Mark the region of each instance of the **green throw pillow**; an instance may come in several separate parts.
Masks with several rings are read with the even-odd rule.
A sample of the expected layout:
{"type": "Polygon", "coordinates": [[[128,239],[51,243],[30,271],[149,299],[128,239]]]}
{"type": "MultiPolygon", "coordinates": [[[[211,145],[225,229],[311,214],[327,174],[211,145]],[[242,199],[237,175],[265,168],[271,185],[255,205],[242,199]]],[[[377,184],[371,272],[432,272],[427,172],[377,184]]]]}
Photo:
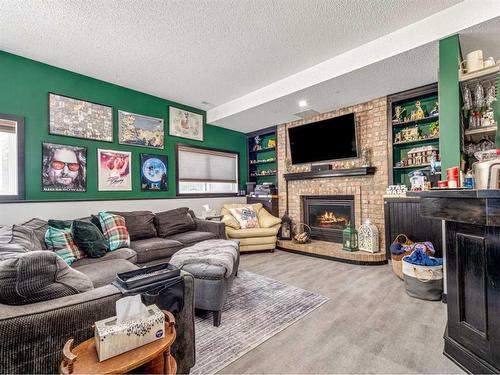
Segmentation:
{"type": "Polygon", "coordinates": [[[72,220],[63,220],[53,219],[49,219],[48,221],[48,225],[51,227],[59,229],[67,229],[71,228],[72,222],[72,220]]]}
{"type": "Polygon", "coordinates": [[[86,253],[90,258],[99,258],[105,255],[109,248],[107,240],[97,226],[90,222],[78,220],[74,220],[72,226],[72,235],[79,249],[86,253]]]}
{"type": "Polygon", "coordinates": [[[80,251],[78,247],[75,242],[71,233],[71,229],[60,229],[53,227],[49,226],[45,234],[45,242],[48,249],[54,252],[58,255],[70,266],[74,261],[86,257],[85,253],[80,251]]]}

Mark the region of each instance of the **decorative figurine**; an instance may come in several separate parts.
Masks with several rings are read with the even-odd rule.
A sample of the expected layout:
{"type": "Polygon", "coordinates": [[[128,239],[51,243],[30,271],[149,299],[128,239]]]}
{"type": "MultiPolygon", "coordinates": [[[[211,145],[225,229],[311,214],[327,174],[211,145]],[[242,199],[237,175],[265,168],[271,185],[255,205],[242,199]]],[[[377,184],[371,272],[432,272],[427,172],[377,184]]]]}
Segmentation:
{"type": "Polygon", "coordinates": [[[429,127],[430,133],[429,138],[434,138],[439,137],[439,123],[438,121],[431,123],[430,129],[429,127]]]}
{"type": "Polygon", "coordinates": [[[407,109],[400,107],[402,106],[396,106],[395,109],[395,113],[393,117],[393,122],[398,123],[402,121],[401,117],[406,110],[407,109]]]}
{"type": "Polygon", "coordinates": [[[438,116],[439,114],[439,102],[434,103],[436,104],[433,108],[430,113],[431,116],[438,116]]]}
{"type": "Polygon", "coordinates": [[[262,140],[260,136],[255,136],[254,138],[254,142],[253,151],[257,151],[262,149],[262,148],[261,144],[260,144],[262,140]]]}
{"type": "Polygon", "coordinates": [[[418,120],[417,119],[416,111],[411,111],[410,116],[410,121],[418,120]]]}
{"type": "Polygon", "coordinates": [[[274,139],[269,139],[267,146],[267,148],[275,148],[276,146],[276,140],[274,139]]]}
{"type": "Polygon", "coordinates": [[[422,108],[421,103],[418,99],[415,104],[416,108],[415,117],[417,120],[420,119],[424,118],[425,116],[424,110],[422,108]]]}

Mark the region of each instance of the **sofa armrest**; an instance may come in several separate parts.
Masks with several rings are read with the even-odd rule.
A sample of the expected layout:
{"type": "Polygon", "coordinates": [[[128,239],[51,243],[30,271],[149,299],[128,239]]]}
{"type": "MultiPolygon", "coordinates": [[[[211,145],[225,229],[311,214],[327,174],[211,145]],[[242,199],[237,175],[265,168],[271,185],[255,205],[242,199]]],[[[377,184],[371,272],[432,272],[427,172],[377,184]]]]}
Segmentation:
{"type": "Polygon", "coordinates": [[[225,239],[226,237],[225,228],[225,224],[222,222],[212,221],[208,220],[204,220],[196,218],[194,220],[196,224],[196,230],[199,231],[210,232],[215,234],[217,239],[225,239]]]}
{"type": "Polygon", "coordinates": [[[278,225],[281,225],[281,219],[277,217],[274,216],[270,213],[264,208],[263,208],[259,211],[258,215],[258,219],[260,227],[265,228],[272,228],[278,225]]]}

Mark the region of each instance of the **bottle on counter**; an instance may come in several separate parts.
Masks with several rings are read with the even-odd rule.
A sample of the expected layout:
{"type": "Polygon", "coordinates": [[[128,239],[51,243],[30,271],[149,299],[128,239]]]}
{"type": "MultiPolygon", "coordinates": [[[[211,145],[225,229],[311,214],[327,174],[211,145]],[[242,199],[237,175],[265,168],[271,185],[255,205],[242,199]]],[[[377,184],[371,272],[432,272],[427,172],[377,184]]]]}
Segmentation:
{"type": "Polygon", "coordinates": [[[474,187],[474,177],[471,170],[468,170],[465,176],[464,180],[463,187],[467,189],[473,189],[474,187]]]}

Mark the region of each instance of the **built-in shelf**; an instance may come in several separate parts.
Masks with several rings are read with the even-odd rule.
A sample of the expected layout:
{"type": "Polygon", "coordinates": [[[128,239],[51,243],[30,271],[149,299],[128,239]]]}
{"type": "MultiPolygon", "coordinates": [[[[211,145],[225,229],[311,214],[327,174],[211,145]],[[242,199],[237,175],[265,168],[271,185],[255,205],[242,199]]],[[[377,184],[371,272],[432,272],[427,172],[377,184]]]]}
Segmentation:
{"type": "Polygon", "coordinates": [[[293,173],[288,173],[284,174],[285,180],[298,180],[311,179],[322,178],[343,177],[372,175],[376,172],[376,167],[358,167],[360,168],[338,169],[316,171],[293,173]]]}
{"type": "Polygon", "coordinates": [[[493,125],[495,126],[480,127],[471,129],[467,129],[465,130],[465,134],[466,136],[477,135],[481,135],[487,133],[495,133],[497,130],[497,125],[493,125]]]}
{"type": "Polygon", "coordinates": [[[400,142],[396,142],[393,144],[394,146],[407,145],[423,143],[433,141],[439,141],[439,137],[434,137],[432,138],[422,139],[407,141],[400,142]]]}
{"type": "Polygon", "coordinates": [[[431,163],[427,163],[427,164],[416,165],[406,166],[396,167],[396,166],[393,168],[397,170],[402,169],[414,169],[423,168],[431,165],[429,164],[431,163]]]}
{"type": "Polygon", "coordinates": [[[459,72],[459,82],[464,82],[477,79],[481,79],[487,77],[491,75],[494,76],[498,76],[500,73],[500,64],[496,64],[496,65],[475,71],[471,73],[465,73],[459,72]]]}
{"type": "Polygon", "coordinates": [[[270,148],[263,148],[259,150],[251,150],[248,152],[253,153],[257,153],[262,152],[275,150],[276,148],[277,147],[272,147],[270,148]]]}
{"type": "Polygon", "coordinates": [[[435,115],[431,116],[428,116],[420,119],[403,122],[394,122],[393,120],[392,125],[394,127],[402,127],[419,124],[420,123],[431,122],[429,121],[437,120],[439,119],[439,115],[435,115]]]}
{"type": "Polygon", "coordinates": [[[258,165],[267,164],[276,163],[276,159],[272,159],[274,160],[265,161],[261,161],[253,162],[254,163],[250,162],[249,164],[250,166],[254,165],[258,165]]]}
{"type": "Polygon", "coordinates": [[[270,173],[266,174],[251,174],[252,177],[261,177],[276,176],[276,173],[270,173]]]}

